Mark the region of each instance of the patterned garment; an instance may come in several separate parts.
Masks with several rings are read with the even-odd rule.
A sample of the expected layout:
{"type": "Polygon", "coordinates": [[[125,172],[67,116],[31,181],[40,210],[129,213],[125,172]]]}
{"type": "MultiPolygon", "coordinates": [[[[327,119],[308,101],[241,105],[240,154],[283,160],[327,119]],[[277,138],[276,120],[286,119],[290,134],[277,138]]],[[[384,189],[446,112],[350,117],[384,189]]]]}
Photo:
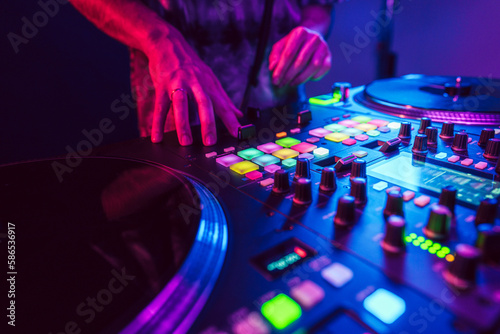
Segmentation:
{"type": "MultiPolygon", "coordinates": [[[[199,56],[213,71],[236,106],[241,103],[247,81],[249,70],[254,60],[258,39],[259,31],[264,9],[265,0],[142,0],[151,8],[180,31],[191,46],[197,51],[199,56]]],[[[279,89],[271,84],[271,75],[268,69],[268,58],[272,45],[300,24],[301,7],[313,4],[332,5],[336,0],[277,0],[274,4],[270,35],[265,58],[258,76],[259,84],[253,88],[249,99],[250,105],[264,107],[278,106],[297,100],[299,94],[297,88],[284,87],[279,89]]],[[[132,88],[137,100],[140,135],[145,136],[150,135],[154,108],[155,94],[149,74],[147,57],[139,50],[131,49],[131,80],[132,88]]],[[[175,130],[173,115],[169,113],[164,131],[175,130]]],[[[190,119],[192,124],[198,123],[197,115],[191,112],[190,119]]]]}

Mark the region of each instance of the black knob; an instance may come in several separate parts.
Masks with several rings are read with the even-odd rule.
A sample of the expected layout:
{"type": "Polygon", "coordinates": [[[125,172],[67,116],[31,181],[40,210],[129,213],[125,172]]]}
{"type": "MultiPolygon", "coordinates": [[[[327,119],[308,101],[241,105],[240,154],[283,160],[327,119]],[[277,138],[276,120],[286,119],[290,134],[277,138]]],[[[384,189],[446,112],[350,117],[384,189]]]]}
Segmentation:
{"type": "Polygon", "coordinates": [[[449,234],[450,226],[452,215],[450,211],[446,206],[437,204],[431,207],[430,212],[429,218],[426,226],[423,231],[425,235],[429,238],[433,239],[438,240],[446,239],[449,234]]]}
{"type": "Polygon", "coordinates": [[[453,217],[455,214],[455,209],[456,201],[457,189],[453,186],[445,186],[442,190],[439,198],[439,202],[438,204],[446,206],[450,211],[453,217]]]}
{"type": "Polygon", "coordinates": [[[496,264],[500,263],[500,226],[495,226],[487,224],[482,225],[478,226],[478,236],[476,242],[476,247],[480,249],[482,258],[484,262],[496,264]]]}
{"type": "Polygon", "coordinates": [[[401,124],[398,136],[402,141],[407,141],[411,140],[411,123],[409,122],[401,122],[401,124]]]}
{"type": "Polygon", "coordinates": [[[428,152],[427,145],[427,136],[424,134],[417,134],[415,137],[414,143],[412,148],[412,152],[418,154],[425,154],[428,152]]]}
{"type": "Polygon", "coordinates": [[[274,182],[272,191],[275,193],[280,194],[289,192],[290,188],[289,178],[289,174],[288,171],[282,169],[278,169],[274,174],[274,182]]]}
{"type": "Polygon", "coordinates": [[[355,222],[355,200],[353,196],[345,195],[339,198],[337,206],[337,210],[334,219],[334,224],[338,226],[352,226],[355,222]]]}
{"type": "Polygon", "coordinates": [[[320,191],[327,192],[333,192],[337,189],[336,182],[336,174],[334,169],[333,168],[325,167],[322,171],[320,185],[320,191]]]}
{"type": "Polygon", "coordinates": [[[500,139],[494,138],[492,138],[488,140],[485,151],[482,155],[487,159],[496,160],[500,155],[500,139]]]}
{"type": "Polygon", "coordinates": [[[305,178],[310,179],[311,177],[310,167],[310,163],[309,159],[302,158],[298,158],[296,164],[296,166],[294,178],[296,180],[299,178],[305,178]]]}
{"type": "Polygon", "coordinates": [[[366,178],[366,161],[362,159],[357,159],[352,162],[350,179],[352,180],[352,179],[357,177],[366,178]]]}
{"type": "Polygon", "coordinates": [[[426,128],[431,126],[431,119],[427,117],[422,117],[421,120],[418,132],[420,134],[424,134],[426,129],[426,128]]]}
{"type": "Polygon", "coordinates": [[[476,227],[481,224],[494,224],[497,211],[498,203],[497,199],[483,199],[480,203],[476,215],[475,222],[476,227]]]}
{"type": "Polygon", "coordinates": [[[395,190],[391,190],[387,195],[386,205],[383,211],[384,218],[386,218],[386,219],[390,216],[394,215],[404,217],[404,212],[403,205],[404,203],[403,198],[400,192],[400,191],[395,190]]]}
{"type": "Polygon", "coordinates": [[[454,123],[450,122],[444,122],[441,129],[440,135],[439,135],[441,139],[446,140],[452,140],[450,139],[454,138],[454,123]]]}
{"type": "Polygon", "coordinates": [[[435,127],[430,126],[425,129],[425,134],[427,137],[427,142],[428,146],[432,146],[433,147],[437,146],[438,131],[436,127],[435,127]]]}
{"type": "Polygon", "coordinates": [[[348,101],[350,90],[352,86],[350,83],[346,82],[336,82],[332,87],[332,95],[334,99],[338,96],[341,97],[339,101],[344,102],[348,101]]]}
{"type": "Polygon", "coordinates": [[[405,236],[405,220],[402,216],[392,215],[387,219],[385,226],[385,234],[383,239],[381,243],[382,248],[386,251],[392,253],[399,253],[404,252],[406,247],[405,236]]]}
{"type": "Polygon", "coordinates": [[[453,151],[461,153],[466,152],[467,152],[468,137],[467,133],[463,132],[460,132],[456,134],[453,140],[453,143],[451,147],[453,151]]]}
{"type": "Polygon", "coordinates": [[[489,140],[489,139],[494,138],[495,133],[494,129],[488,128],[484,128],[481,132],[480,137],[478,143],[479,146],[484,147],[486,146],[489,140]]]}
{"type": "Polygon", "coordinates": [[[364,205],[367,201],[367,188],[366,179],[364,178],[354,178],[352,179],[351,180],[351,185],[350,196],[354,197],[355,199],[355,204],[358,205],[364,205]]]}
{"type": "Polygon", "coordinates": [[[294,203],[300,205],[307,205],[311,203],[312,201],[312,191],[311,180],[309,179],[304,178],[300,178],[296,181],[295,186],[295,192],[293,200],[294,203]]]}
{"type": "Polygon", "coordinates": [[[458,244],[455,249],[456,254],[454,261],[450,263],[448,269],[444,273],[444,277],[447,282],[456,288],[463,290],[471,287],[475,284],[477,268],[479,262],[480,254],[479,250],[471,245],[463,244],[458,244]]]}
{"type": "Polygon", "coordinates": [[[497,162],[496,167],[495,169],[496,173],[500,175],[500,156],[497,162]]]}

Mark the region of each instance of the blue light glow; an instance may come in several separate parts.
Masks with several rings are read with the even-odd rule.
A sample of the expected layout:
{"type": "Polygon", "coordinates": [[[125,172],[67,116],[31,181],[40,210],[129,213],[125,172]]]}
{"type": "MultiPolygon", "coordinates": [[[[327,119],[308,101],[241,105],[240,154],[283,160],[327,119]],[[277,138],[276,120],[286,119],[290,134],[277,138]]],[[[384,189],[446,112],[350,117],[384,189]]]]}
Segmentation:
{"type": "Polygon", "coordinates": [[[386,324],[391,324],[395,321],[404,313],[406,309],[406,305],[404,300],[398,296],[384,289],[380,288],[366,298],[363,302],[364,308],[386,324]]]}

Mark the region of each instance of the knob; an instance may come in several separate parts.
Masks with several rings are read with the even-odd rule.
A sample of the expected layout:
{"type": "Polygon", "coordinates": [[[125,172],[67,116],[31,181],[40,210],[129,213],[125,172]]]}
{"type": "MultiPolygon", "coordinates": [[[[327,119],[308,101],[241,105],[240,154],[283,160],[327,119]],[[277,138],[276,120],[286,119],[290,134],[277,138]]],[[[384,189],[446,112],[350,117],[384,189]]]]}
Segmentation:
{"type": "Polygon", "coordinates": [[[354,197],[355,199],[355,204],[358,205],[364,205],[367,201],[367,188],[366,179],[364,178],[354,178],[352,179],[351,180],[351,185],[350,196],[354,197]]]}
{"type": "Polygon", "coordinates": [[[278,169],[274,174],[274,182],[272,191],[275,193],[280,194],[289,192],[290,188],[289,179],[289,175],[288,171],[282,169],[278,169]]]}
{"type": "Polygon", "coordinates": [[[428,152],[427,145],[427,136],[424,134],[418,134],[415,136],[415,140],[412,148],[412,152],[418,154],[425,154],[428,152]]]}
{"type": "Polygon", "coordinates": [[[496,165],[495,171],[499,176],[500,174],[500,156],[499,158],[496,165]]]}
{"type": "Polygon", "coordinates": [[[403,217],[395,215],[390,215],[385,226],[385,234],[383,239],[381,245],[384,250],[388,252],[397,254],[405,251],[406,246],[405,237],[405,220],[403,217]]]}
{"type": "Polygon", "coordinates": [[[494,138],[495,133],[494,129],[488,128],[482,129],[478,143],[479,146],[484,147],[486,146],[489,140],[489,139],[494,138]]]}
{"type": "Polygon", "coordinates": [[[352,86],[350,83],[346,82],[336,82],[332,87],[332,96],[335,100],[336,96],[340,96],[340,102],[345,102],[347,101],[349,97],[350,89],[352,86]]]}
{"type": "Polygon", "coordinates": [[[454,123],[450,122],[444,122],[441,129],[440,135],[439,135],[441,139],[446,140],[452,140],[450,139],[454,138],[454,123]]]}
{"type": "Polygon", "coordinates": [[[337,210],[334,219],[334,224],[338,226],[352,226],[355,222],[355,200],[353,196],[345,195],[339,198],[337,206],[337,210]]]}
{"type": "Polygon", "coordinates": [[[494,224],[497,211],[498,203],[497,199],[483,199],[480,203],[476,215],[475,222],[476,227],[481,224],[494,224]]]}
{"type": "Polygon", "coordinates": [[[306,178],[300,178],[296,181],[295,186],[295,192],[293,200],[294,203],[300,205],[307,205],[311,203],[312,201],[312,191],[311,180],[306,178]]]}
{"type": "Polygon", "coordinates": [[[310,179],[311,177],[310,167],[310,163],[309,159],[302,158],[298,158],[296,164],[296,166],[294,178],[296,180],[299,178],[305,178],[310,179]]]}
{"type": "Polygon", "coordinates": [[[453,151],[458,152],[467,152],[468,136],[465,132],[460,132],[455,135],[455,136],[453,140],[453,143],[451,147],[453,151]]]}
{"type": "Polygon", "coordinates": [[[446,239],[449,234],[451,219],[452,215],[450,211],[446,206],[437,204],[431,207],[428,222],[426,226],[423,231],[425,235],[429,238],[433,239],[438,240],[446,239]]]}
{"type": "Polygon", "coordinates": [[[431,119],[427,117],[422,117],[421,119],[419,128],[418,133],[420,134],[424,134],[426,129],[426,128],[431,126],[431,119]]]}
{"type": "Polygon", "coordinates": [[[483,152],[483,156],[487,159],[495,160],[496,159],[500,156],[500,139],[495,138],[491,138],[490,140],[489,138],[484,154],[483,152]]]}
{"type": "Polygon", "coordinates": [[[496,264],[500,263],[500,226],[494,226],[487,224],[482,225],[478,226],[478,236],[476,242],[476,247],[480,249],[482,258],[484,262],[496,264]]]}
{"type": "Polygon", "coordinates": [[[386,219],[390,216],[394,215],[404,217],[404,213],[403,206],[404,203],[403,198],[400,192],[400,191],[395,190],[391,190],[387,195],[386,205],[383,211],[384,218],[386,218],[386,219]]]}
{"type": "Polygon", "coordinates": [[[479,262],[480,254],[479,250],[471,245],[463,244],[458,244],[455,249],[456,254],[454,261],[450,263],[448,269],[444,271],[444,277],[447,282],[456,288],[464,290],[470,288],[475,284],[477,267],[479,262]]]}
{"type": "Polygon", "coordinates": [[[401,122],[401,124],[398,136],[402,141],[407,141],[411,140],[411,123],[409,122],[401,122]]]}
{"type": "Polygon", "coordinates": [[[357,177],[366,178],[366,161],[362,159],[357,159],[352,162],[350,179],[352,180],[352,179],[357,177]]]}
{"type": "Polygon", "coordinates": [[[427,137],[427,142],[428,146],[433,146],[433,147],[437,146],[438,129],[435,127],[430,126],[425,129],[425,134],[427,137]]]}
{"type": "Polygon", "coordinates": [[[450,211],[453,217],[455,214],[455,209],[457,190],[454,186],[445,186],[442,190],[439,198],[439,202],[438,204],[446,206],[450,211]]]}
{"type": "Polygon", "coordinates": [[[320,185],[320,190],[324,192],[333,192],[337,189],[336,182],[336,176],[335,171],[333,168],[325,167],[322,171],[320,185]]]}

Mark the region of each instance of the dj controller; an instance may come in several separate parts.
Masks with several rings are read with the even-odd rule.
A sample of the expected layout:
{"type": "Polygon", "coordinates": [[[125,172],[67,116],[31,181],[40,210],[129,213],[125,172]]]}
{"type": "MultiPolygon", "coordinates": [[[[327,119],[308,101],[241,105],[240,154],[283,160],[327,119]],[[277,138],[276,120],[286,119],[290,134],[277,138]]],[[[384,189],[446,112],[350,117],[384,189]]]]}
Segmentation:
{"type": "Polygon", "coordinates": [[[1,224],[15,224],[19,269],[16,283],[18,323],[23,333],[200,333],[204,334],[329,333],[361,334],[366,333],[500,333],[500,235],[498,199],[500,195],[500,81],[486,78],[410,76],[380,80],[359,88],[337,82],[328,94],[310,98],[308,102],[265,110],[249,108],[236,139],[221,131],[216,146],[204,147],[194,128],[195,145],[183,147],[178,144],[175,133],[167,133],[162,144],[153,144],[147,139],[137,139],[96,149],[92,155],[70,162],[67,157],[0,166],[1,224]]]}

